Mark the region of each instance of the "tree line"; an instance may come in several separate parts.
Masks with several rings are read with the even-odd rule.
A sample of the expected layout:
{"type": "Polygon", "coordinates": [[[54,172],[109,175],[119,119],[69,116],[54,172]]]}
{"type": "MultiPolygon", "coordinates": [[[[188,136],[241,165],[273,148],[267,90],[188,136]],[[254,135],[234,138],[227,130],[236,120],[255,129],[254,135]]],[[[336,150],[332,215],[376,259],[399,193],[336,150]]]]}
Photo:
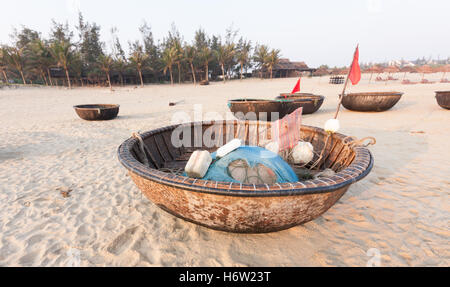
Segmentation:
{"type": "Polygon", "coordinates": [[[0,45],[0,71],[5,83],[16,82],[26,84],[40,84],[50,86],[65,85],[70,88],[74,85],[103,85],[107,86],[132,84],[159,83],[168,81],[172,84],[190,81],[195,84],[200,81],[206,82],[213,78],[225,81],[234,77],[242,79],[250,68],[259,69],[261,77],[267,74],[271,79],[273,68],[280,60],[280,50],[270,48],[266,45],[255,44],[241,36],[232,28],[227,29],[224,37],[217,35],[210,36],[201,28],[196,31],[192,42],[188,44],[173,23],[166,37],[159,41],[155,40],[150,26],[144,22],[139,29],[142,39],[128,43],[129,49],[126,53],[117,34],[117,28],[111,28],[111,42],[108,50],[100,38],[101,27],[95,23],[86,22],[80,12],[74,32],[67,23],[58,23],[52,19],[52,27],[48,37],[43,37],[41,33],[24,26],[20,30],[14,29],[12,36],[12,45],[0,45]]]}

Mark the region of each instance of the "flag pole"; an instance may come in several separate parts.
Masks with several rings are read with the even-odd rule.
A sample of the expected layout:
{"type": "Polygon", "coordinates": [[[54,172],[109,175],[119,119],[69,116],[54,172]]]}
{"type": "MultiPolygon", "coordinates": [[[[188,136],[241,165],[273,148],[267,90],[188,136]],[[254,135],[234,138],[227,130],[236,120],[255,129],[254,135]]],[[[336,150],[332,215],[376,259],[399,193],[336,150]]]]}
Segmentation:
{"type": "Polygon", "coordinates": [[[359,44],[357,44],[357,46],[355,50],[351,66],[350,67],[347,76],[342,93],[340,96],[336,112],[334,118],[335,119],[337,119],[340,109],[341,104],[345,93],[351,71],[351,67],[352,67],[354,63],[355,57],[356,52],[359,46],[359,44]]]}

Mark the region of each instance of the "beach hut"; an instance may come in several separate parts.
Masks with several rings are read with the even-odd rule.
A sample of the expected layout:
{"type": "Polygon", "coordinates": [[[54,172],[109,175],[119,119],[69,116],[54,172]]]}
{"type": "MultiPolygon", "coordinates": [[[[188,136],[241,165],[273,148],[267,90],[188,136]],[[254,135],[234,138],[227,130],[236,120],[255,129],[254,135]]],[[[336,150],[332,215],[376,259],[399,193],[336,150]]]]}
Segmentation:
{"type": "Polygon", "coordinates": [[[323,68],[318,68],[317,70],[313,72],[313,76],[317,76],[321,77],[327,75],[331,74],[329,73],[331,72],[327,69],[322,67],[323,68]]]}
{"type": "Polygon", "coordinates": [[[333,75],[346,75],[344,74],[348,73],[348,69],[344,68],[338,68],[336,67],[332,69],[330,74],[333,75]]]}
{"type": "Polygon", "coordinates": [[[273,68],[272,73],[273,71],[273,77],[278,78],[292,77],[296,77],[301,76],[303,72],[309,72],[312,76],[312,74],[316,69],[309,68],[304,62],[292,62],[288,59],[283,58],[279,60],[279,61],[273,68]]]}
{"type": "Polygon", "coordinates": [[[319,68],[315,71],[313,72],[313,76],[315,76],[319,77],[319,84],[320,82],[322,77],[325,76],[330,75],[330,70],[323,67],[319,68]]]}

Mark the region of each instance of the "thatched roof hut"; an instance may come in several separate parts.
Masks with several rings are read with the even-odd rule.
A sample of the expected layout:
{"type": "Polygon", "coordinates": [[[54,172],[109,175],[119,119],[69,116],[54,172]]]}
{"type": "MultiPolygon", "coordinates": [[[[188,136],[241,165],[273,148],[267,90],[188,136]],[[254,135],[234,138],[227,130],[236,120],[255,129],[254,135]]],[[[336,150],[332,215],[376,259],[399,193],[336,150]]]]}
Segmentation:
{"type": "Polygon", "coordinates": [[[329,73],[331,72],[327,69],[322,67],[323,68],[319,68],[315,71],[313,73],[314,76],[323,76],[331,74],[329,73]]]}
{"type": "Polygon", "coordinates": [[[304,72],[308,72],[312,74],[317,69],[312,69],[307,66],[304,62],[291,62],[289,59],[283,58],[279,60],[279,62],[274,66],[273,71],[274,78],[275,77],[294,77],[299,76],[304,72]]]}
{"type": "Polygon", "coordinates": [[[331,75],[347,75],[349,71],[349,68],[333,68],[331,71],[331,75]]]}

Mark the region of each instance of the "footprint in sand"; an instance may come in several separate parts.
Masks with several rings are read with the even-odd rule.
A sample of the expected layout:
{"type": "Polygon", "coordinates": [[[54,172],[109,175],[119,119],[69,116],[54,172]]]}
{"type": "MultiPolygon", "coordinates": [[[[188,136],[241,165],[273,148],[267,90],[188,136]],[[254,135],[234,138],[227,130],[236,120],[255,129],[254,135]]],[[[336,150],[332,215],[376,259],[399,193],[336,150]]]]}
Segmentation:
{"type": "Polygon", "coordinates": [[[138,235],[142,232],[141,227],[137,226],[128,229],[117,237],[107,248],[107,251],[115,255],[119,255],[127,249],[130,248],[139,236],[138,235]]]}

